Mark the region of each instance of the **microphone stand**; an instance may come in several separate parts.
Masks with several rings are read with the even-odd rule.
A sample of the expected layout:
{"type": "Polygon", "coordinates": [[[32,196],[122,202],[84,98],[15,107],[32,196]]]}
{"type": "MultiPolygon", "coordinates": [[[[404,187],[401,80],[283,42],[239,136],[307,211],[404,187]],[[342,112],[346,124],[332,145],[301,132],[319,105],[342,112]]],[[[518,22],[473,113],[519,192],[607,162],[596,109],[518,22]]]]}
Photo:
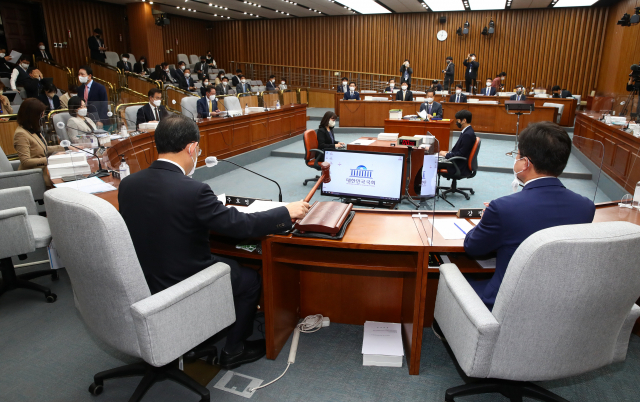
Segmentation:
{"type": "Polygon", "coordinates": [[[279,190],[279,196],[278,198],[279,202],[282,202],[282,193],[280,185],[274,180],[268,178],[251,170],[244,167],[233,162],[226,160],[217,160],[220,162],[226,162],[236,166],[259,176],[276,184],[279,190]]]}
{"type": "MultiPolygon", "coordinates": [[[[88,178],[96,177],[100,178],[101,177],[105,177],[110,175],[110,172],[107,170],[102,168],[100,157],[96,154],[96,150],[92,153],[88,152],[81,148],[77,147],[73,145],[69,145],[72,147],[93,156],[97,159],[98,163],[99,166],[97,171],[89,175],[88,178]]],[[[105,147],[100,146],[100,147],[96,149],[105,149],[105,147]]]]}

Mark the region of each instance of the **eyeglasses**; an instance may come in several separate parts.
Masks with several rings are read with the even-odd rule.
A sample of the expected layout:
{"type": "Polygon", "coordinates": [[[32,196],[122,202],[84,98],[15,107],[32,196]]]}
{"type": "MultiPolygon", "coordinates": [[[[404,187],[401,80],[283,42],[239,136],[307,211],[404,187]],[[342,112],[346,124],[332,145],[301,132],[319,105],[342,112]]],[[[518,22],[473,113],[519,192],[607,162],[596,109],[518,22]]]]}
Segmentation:
{"type": "Polygon", "coordinates": [[[518,151],[509,151],[511,152],[507,152],[505,155],[514,159],[519,159],[523,157],[524,156],[520,155],[518,151]]]}

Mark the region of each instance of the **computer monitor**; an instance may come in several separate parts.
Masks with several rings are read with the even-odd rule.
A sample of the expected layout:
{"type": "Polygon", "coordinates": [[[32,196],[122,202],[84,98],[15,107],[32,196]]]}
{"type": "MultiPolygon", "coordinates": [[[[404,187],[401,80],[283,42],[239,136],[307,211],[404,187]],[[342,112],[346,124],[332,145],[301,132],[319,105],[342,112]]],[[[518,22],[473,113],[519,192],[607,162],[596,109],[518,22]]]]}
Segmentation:
{"type": "Polygon", "coordinates": [[[331,182],[322,184],[322,195],[332,196],[344,198],[353,198],[391,202],[400,202],[403,183],[403,169],[405,162],[404,154],[341,150],[326,150],[325,155],[325,161],[331,164],[330,172],[331,182]]]}

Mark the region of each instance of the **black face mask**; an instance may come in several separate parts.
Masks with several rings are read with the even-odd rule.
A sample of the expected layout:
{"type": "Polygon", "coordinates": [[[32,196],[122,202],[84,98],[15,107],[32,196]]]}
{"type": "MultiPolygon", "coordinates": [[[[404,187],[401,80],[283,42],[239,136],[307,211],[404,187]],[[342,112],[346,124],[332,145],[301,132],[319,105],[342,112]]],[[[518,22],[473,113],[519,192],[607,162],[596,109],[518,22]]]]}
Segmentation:
{"type": "Polygon", "coordinates": [[[462,128],[462,123],[458,121],[456,121],[456,124],[458,128],[462,128]]]}

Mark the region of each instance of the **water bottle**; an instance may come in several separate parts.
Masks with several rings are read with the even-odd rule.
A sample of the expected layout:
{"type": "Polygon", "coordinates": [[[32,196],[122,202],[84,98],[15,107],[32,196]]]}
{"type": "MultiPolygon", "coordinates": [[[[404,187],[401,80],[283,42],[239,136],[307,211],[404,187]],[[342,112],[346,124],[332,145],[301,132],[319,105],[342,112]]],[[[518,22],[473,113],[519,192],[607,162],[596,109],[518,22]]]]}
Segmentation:
{"type": "Polygon", "coordinates": [[[248,103],[246,103],[245,106],[245,114],[249,114],[249,110],[248,103]]]}
{"type": "Polygon", "coordinates": [[[280,109],[280,105],[279,100],[277,100],[276,105],[276,109],[280,109]]]}
{"type": "Polygon", "coordinates": [[[633,198],[633,202],[632,204],[634,208],[640,209],[640,183],[639,181],[636,185],[634,194],[633,198]]]}
{"type": "Polygon", "coordinates": [[[120,162],[119,170],[120,178],[121,180],[128,176],[130,173],[130,169],[124,157],[124,155],[122,155],[121,164],[120,162]]]}
{"type": "Polygon", "coordinates": [[[129,136],[128,131],[126,126],[124,123],[121,128],[120,136],[124,138],[130,137],[129,136]]]}

